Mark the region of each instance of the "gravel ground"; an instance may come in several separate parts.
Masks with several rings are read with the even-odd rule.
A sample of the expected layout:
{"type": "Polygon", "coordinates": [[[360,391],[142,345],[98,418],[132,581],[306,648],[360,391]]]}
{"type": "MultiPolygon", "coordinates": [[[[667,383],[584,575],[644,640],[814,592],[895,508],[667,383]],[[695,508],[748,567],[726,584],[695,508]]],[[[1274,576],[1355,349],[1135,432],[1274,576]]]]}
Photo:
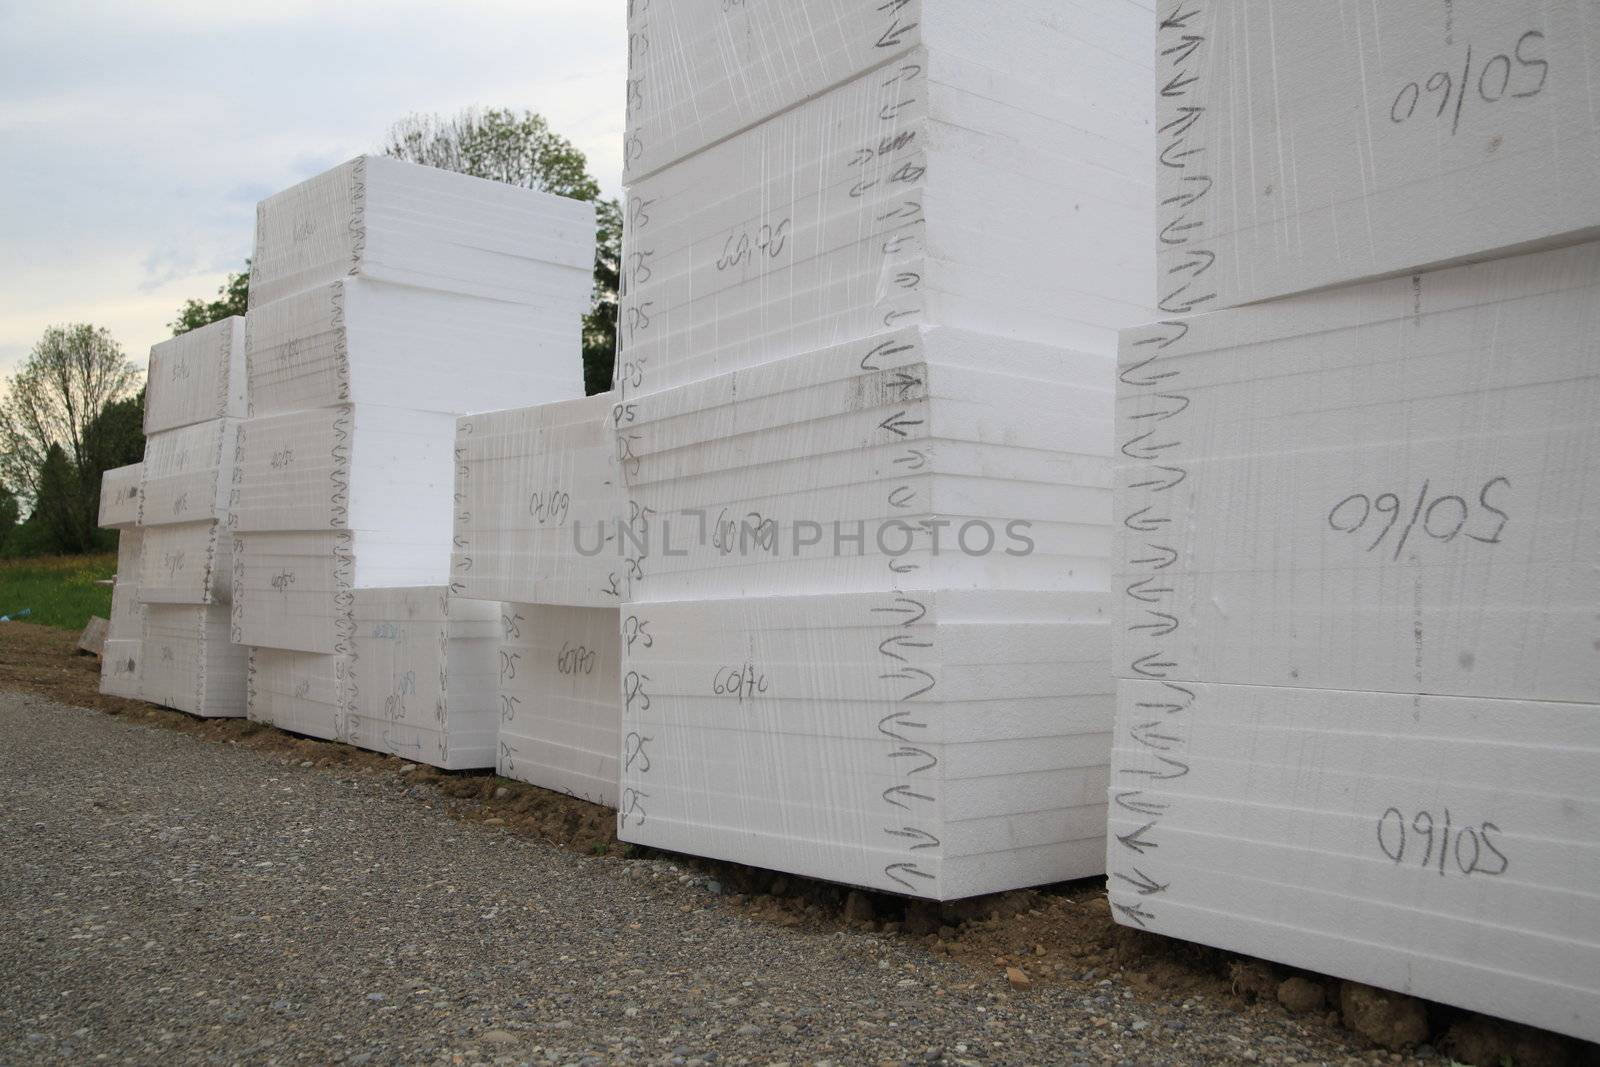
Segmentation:
{"type": "Polygon", "coordinates": [[[922,1063],[1371,1063],[1391,1056],[1363,1050],[1338,1032],[1201,998],[1164,1003],[1108,981],[1079,990],[1045,986],[1021,993],[901,939],[864,933],[783,928],[740,913],[669,861],[588,857],[458,819],[379,780],[128,722],[20,692],[0,691],[0,789],[10,802],[0,813],[0,1063],[72,1062],[207,1063],[922,1063]]]}

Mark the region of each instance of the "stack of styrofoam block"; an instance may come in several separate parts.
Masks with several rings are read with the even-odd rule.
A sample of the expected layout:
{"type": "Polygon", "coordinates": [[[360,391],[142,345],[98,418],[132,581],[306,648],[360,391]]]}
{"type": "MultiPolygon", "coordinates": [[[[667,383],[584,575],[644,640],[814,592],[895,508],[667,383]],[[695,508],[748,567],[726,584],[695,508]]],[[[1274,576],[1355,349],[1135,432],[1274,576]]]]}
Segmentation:
{"type": "MultiPolygon", "coordinates": [[[[125,530],[139,526],[142,474],[142,462],[105,471],[102,476],[98,521],[100,528],[125,530]]],[[[137,573],[124,576],[127,581],[137,582],[137,573]]]]}
{"type": "Polygon", "coordinates": [[[100,527],[118,529],[118,563],[112,598],[112,607],[101,663],[102,675],[100,689],[102,693],[136,699],[140,696],[141,650],[145,611],[139,595],[140,558],[144,532],[138,525],[141,473],[141,463],[106,471],[103,476],[98,520],[100,527]]]}
{"type": "Polygon", "coordinates": [[[497,763],[500,774],[616,807],[621,732],[619,609],[628,582],[616,540],[628,503],[617,466],[615,393],[463,418],[457,428],[455,520],[451,589],[457,596],[505,603],[499,658],[500,722],[497,763]]]}
{"type": "Polygon", "coordinates": [[[357,404],[248,419],[240,431],[238,484],[234,495],[235,539],[235,615],[240,640],[258,646],[329,654],[345,650],[349,634],[348,593],[354,588],[444,586],[449,569],[452,415],[357,404]]]}
{"type": "Polygon", "coordinates": [[[1108,636],[1101,594],[911,588],[824,596],[775,596],[636,604],[627,608],[625,791],[619,816],[630,830],[655,846],[714,856],[917,896],[952,899],[1063,879],[1070,871],[1097,870],[1103,837],[1107,734],[1111,712],[1105,677],[1108,636]]]}
{"type": "Polygon", "coordinates": [[[355,624],[350,674],[349,717],[344,739],[357,746],[399,755],[446,769],[483,768],[495,764],[496,730],[500,716],[497,695],[497,657],[501,626],[501,605],[454,598],[443,586],[423,589],[373,589],[356,591],[352,612],[355,624]]]}
{"type": "MultiPolygon", "coordinates": [[[[627,194],[618,384],[627,393],[655,390],[908,325],[942,325],[1102,353],[1113,350],[1117,329],[1147,314],[1152,229],[1149,98],[1136,91],[1150,70],[1151,15],[1136,4],[1074,6],[1068,17],[1054,17],[1032,0],[924,0],[919,26],[936,44],[905,35],[899,48],[872,49],[852,78],[744,131],[650,172],[635,167],[627,194]]],[[[667,27],[678,8],[707,8],[706,0],[666,1],[634,9],[632,34],[664,68],[730,63],[741,87],[768,77],[741,49],[721,54],[716,38],[676,39],[667,27]]],[[[729,92],[724,81],[657,86],[647,64],[636,78],[661,109],[712,107],[729,92]]],[[[755,5],[735,18],[789,29],[797,8],[820,20],[832,0],[810,0],[800,5],[755,5]]],[[[886,26],[900,16],[879,10],[874,18],[886,26]]]]}
{"type": "Polygon", "coordinates": [[[233,316],[151,347],[144,424],[146,439],[140,494],[140,522],[144,533],[138,594],[145,605],[145,664],[142,688],[145,699],[209,718],[243,715],[245,654],[227,641],[231,564],[227,517],[228,499],[234,476],[235,436],[245,408],[244,319],[233,316]]]}
{"type": "Polygon", "coordinates": [[[622,747],[619,671],[621,655],[618,607],[504,604],[498,664],[499,727],[497,769],[504,776],[554,789],[615,809],[618,803],[619,757],[622,747]]]}
{"type": "Polygon", "coordinates": [[[576,302],[586,308],[592,286],[593,208],[566,198],[379,156],[361,156],[260,202],[250,282],[251,310],[349,276],[425,291],[497,300],[531,307],[547,302],[564,312],[576,302]]]}
{"type": "Polygon", "coordinates": [[[231,489],[238,419],[220,418],[150,434],[145,443],[142,521],[146,534],[140,593],[146,603],[225,604],[229,599],[230,543],[226,523],[228,495],[231,489]]]}
{"type": "Polygon", "coordinates": [[[613,426],[615,393],[605,394],[537,406],[462,417],[457,424],[452,590],[459,596],[492,601],[617,607],[621,603],[622,581],[614,572],[618,555],[610,539],[627,500],[617,467],[613,426]]]}
{"type": "Polygon", "coordinates": [[[1331,24],[1314,8],[1212,0],[1162,0],[1158,58],[1162,310],[1181,316],[1124,333],[1118,396],[1118,704],[1108,846],[1111,904],[1120,922],[1597,1040],[1600,1032],[1600,585],[1594,532],[1600,525],[1600,260],[1600,214],[1599,22],[1572,5],[1462,0],[1449,7],[1372,5],[1331,24]]]}
{"type": "Polygon", "coordinates": [[[629,602],[623,607],[623,839],[943,900],[1100,872],[1112,710],[1108,618],[1113,371],[1117,331],[1150,317],[1154,234],[1148,96],[1153,15],[1142,5],[950,0],[860,6],[826,0],[720,8],[707,0],[662,0],[633,9],[626,217],[615,424],[630,504],[617,538],[629,602]]]}
{"type": "Polygon", "coordinates": [[[228,611],[215,605],[165,604],[146,604],[141,692],[145,700],[208,718],[243,717],[246,712],[246,651],[230,642],[228,611]]]}
{"type": "Polygon", "coordinates": [[[351,744],[448,769],[470,769],[494,766],[500,703],[496,692],[502,605],[458,599],[444,587],[356,590],[350,597],[350,654],[332,655],[255,647],[249,653],[248,717],[297,733],[351,744]]]}
{"type": "MultiPolygon", "coordinates": [[[[1110,360],[1103,356],[943,328],[908,328],[864,342],[835,347],[637,398],[627,403],[626,468],[633,509],[653,520],[657,539],[638,588],[652,600],[883,588],[886,582],[929,588],[1105,590],[1109,581],[1110,470],[1105,455],[1111,432],[1110,360]]],[[[622,530],[611,563],[634,547],[622,530]]]]}
{"type": "Polygon", "coordinates": [[[362,157],[268,199],[259,206],[246,335],[250,412],[238,435],[238,475],[230,503],[234,531],[233,638],[255,649],[252,714],[263,720],[452,767],[493,764],[494,745],[482,737],[478,670],[462,652],[463,675],[446,702],[443,676],[418,691],[439,710],[424,735],[362,701],[391,682],[365,679],[362,652],[382,659],[371,633],[408,624],[430,649],[463,624],[460,613],[446,606],[426,619],[409,613],[449,584],[453,453],[456,416],[479,410],[581,396],[580,330],[592,287],[594,225],[592,205],[380,157],[362,157]],[[404,590],[391,596],[363,595],[372,590],[404,590]]]}
{"type": "Polygon", "coordinates": [[[349,657],[251,646],[248,651],[246,715],[252,720],[295,733],[327,740],[343,740],[347,728],[347,697],[351,662],[349,657]]]}

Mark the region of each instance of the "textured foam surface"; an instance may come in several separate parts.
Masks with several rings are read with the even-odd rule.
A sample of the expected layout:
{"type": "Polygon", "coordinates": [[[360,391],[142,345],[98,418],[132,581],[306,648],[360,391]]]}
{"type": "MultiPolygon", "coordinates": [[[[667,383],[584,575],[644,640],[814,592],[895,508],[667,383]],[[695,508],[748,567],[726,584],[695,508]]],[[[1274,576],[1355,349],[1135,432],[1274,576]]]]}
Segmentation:
{"type": "Polygon", "coordinates": [[[951,899],[1091,875],[1103,869],[1104,799],[1113,702],[1104,666],[1109,640],[1104,594],[912,590],[811,597],[769,597],[632,604],[623,609],[623,762],[619,825],[623,840],[934,899],[951,899]]]}
{"type": "Polygon", "coordinates": [[[1454,0],[1445,4],[1376,3],[1341,9],[1334,18],[1324,6],[1252,0],[1160,0],[1156,58],[1159,258],[1156,276],[1163,312],[1207,311],[1293,293],[1600,235],[1600,81],[1600,23],[1591,6],[1516,0],[1454,0]]]}

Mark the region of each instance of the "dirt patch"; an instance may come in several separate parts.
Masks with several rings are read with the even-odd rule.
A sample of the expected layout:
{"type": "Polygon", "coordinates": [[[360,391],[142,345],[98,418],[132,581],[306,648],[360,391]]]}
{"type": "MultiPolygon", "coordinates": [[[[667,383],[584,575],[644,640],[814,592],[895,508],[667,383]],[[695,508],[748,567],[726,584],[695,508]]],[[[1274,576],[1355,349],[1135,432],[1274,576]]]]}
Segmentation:
{"type": "MultiPolygon", "coordinates": [[[[1584,1061],[1575,1058],[1584,1048],[1569,1040],[1546,1032],[1472,1014],[1453,1023],[1440,1045],[1456,1061],[1478,1067],[1504,1067],[1507,1063],[1519,1067],[1562,1067],[1577,1062],[1594,1063],[1600,1056],[1584,1061]]],[[[1587,1046],[1592,1054],[1596,1046],[1587,1046]]]]}
{"type": "MultiPolygon", "coordinates": [[[[1233,1004],[1240,1011],[1282,1018],[1293,1014],[1302,1026],[1339,1027],[1346,986],[1335,980],[1119,926],[1112,919],[1101,878],[938,905],[734,864],[658,852],[618,842],[611,810],[489,773],[447,772],[341,744],[296,736],[243,720],[201,720],[180,712],[100,694],[98,659],[75,653],[76,633],[23,623],[0,624],[0,685],[30,690],[61,703],[87,707],[194,735],[280,754],[311,766],[334,766],[378,775],[461,819],[483,823],[589,854],[663,859],[692,874],[714,899],[707,905],[731,907],[774,924],[829,931],[850,928],[913,940],[971,970],[974,984],[991,982],[1020,993],[1039,984],[1090,988],[1110,978],[1127,984],[1160,1015],[1192,997],[1233,1004]]],[[[1551,1067],[1600,1067],[1600,1047],[1437,1005],[1426,1005],[1424,1027],[1412,1012],[1404,1029],[1382,1035],[1391,1046],[1440,1048],[1463,1063],[1551,1067]]]]}
{"type": "Polygon", "coordinates": [[[0,684],[28,690],[61,702],[116,713],[132,710],[143,711],[150,706],[143,703],[99,694],[99,658],[76,652],[77,634],[71,631],[23,622],[0,623],[0,684]]]}

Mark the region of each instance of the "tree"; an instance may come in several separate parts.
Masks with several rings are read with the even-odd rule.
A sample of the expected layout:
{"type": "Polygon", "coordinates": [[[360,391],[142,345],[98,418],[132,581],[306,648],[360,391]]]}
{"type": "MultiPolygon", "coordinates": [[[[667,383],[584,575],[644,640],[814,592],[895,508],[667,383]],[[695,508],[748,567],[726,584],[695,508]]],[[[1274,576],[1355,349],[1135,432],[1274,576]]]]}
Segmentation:
{"type": "Polygon", "coordinates": [[[551,131],[545,118],[528,110],[518,115],[508,109],[468,109],[453,117],[412,115],[390,128],[384,154],[412,162],[595,203],[597,211],[597,244],[591,309],[583,322],[583,353],[585,386],[590,395],[610,388],[614,358],[622,229],[620,203],[601,199],[599,183],[588,173],[586,157],[566,139],[551,131]]]}
{"type": "Polygon", "coordinates": [[[95,542],[100,475],[108,456],[119,455],[117,421],[129,419],[126,410],[112,416],[114,425],[102,421],[108,407],[129,396],[142,373],[125,359],[122,350],[106,330],[85,323],[49,328],[16,373],[8,379],[4,398],[0,400],[0,478],[38,507],[47,495],[52,528],[60,531],[62,551],[84,551],[95,542]]]}
{"type": "Polygon", "coordinates": [[[519,116],[508,109],[468,109],[453,117],[412,115],[391,127],[384,150],[387,155],[420,164],[586,201],[595,201],[600,195],[599,184],[589,175],[585,156],[564,138],[550,130],[544,117],[526,110],[519,116]]]}
{"type": "Polygon", "coordinates": [[[0,485],[0,555],[7,549],[20,518],[20,506],[14,494],[5,485],[0,485]]]}
{"type": "Polygon", "coordinates": [[[145,392],[142,388],[139,394],[108,403],[86,429],[85,438],[86,446],[93,468],[100,472],[140,462],[143,457],[145,441],[143,427],[145,392]]]}
{"type": "MultiPolygon", "coordinates": [[[[107,470],[141,461],[145,444],[142,429],[144,391],[138,395],[111,402],[88,424],[84,436],[88,464],[74,464],[60,444],[51,444],[39,469],[38,483],[29,520],[14,539],[25,554],[74,554],[106,549],[116,544],[115,535],[97,528],[102,477],[107,470]]],[[[4,499],[0,497],[0,527],[4,527],[4,499]]],[[[0,530],[0,548],[5,539],[0,530]]]]}
{"type": "Polygon", "coordinates": [[[244,271],[237,273],[230,273],[218,292],[218,299],[207,302],[190,298],[181,309],[177,319],[168,324],[175,337],[227,317],[245,315],[248,304],[250,269],[250,260],[246,259],[244,271]]]}
{"type": "Polygon", "coordinates": [[[40,467],[32,518],[41,524],[49,550],[63,554],[88,552],[93,549],[97,530],[93,515],[86,513],[86,486],[60,444],[51,444],[40,467]]]}
{"type": "Polygon", "coordinates": [[[583,356],[586,392],[592,396],[612,387],[616,343],[623,226],[621,204],[614,199],[596,201],[597,237],[592,306],[583,323],[583,356]]]}

